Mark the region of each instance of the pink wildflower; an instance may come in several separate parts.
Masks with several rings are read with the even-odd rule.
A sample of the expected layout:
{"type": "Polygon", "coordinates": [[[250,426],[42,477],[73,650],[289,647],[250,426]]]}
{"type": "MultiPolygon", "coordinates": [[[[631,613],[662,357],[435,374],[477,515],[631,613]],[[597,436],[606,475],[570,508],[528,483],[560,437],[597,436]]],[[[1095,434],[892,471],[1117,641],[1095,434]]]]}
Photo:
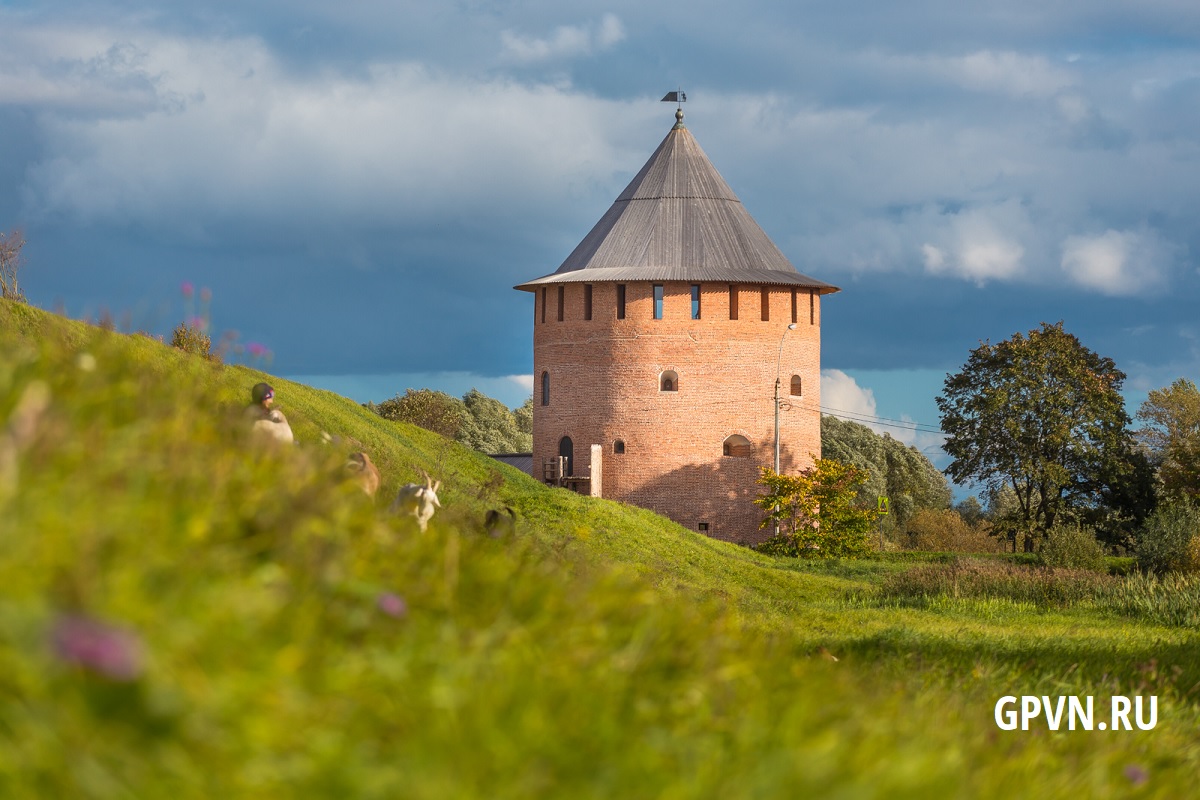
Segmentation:
{"type": "Polygon", "coordinates": [[[52,641],[55,653],[61,661],[74,665],[115,681],[127,682],[139,677],[143,669],[143,660],[140,642],[132,632],[81,616],[64,616],[55,623],[52,635],[52,641]]]}
{"type": "Polygon", "coordinates": [[[184,281],[181,286],[181,292],[185,298],[191,298],[194,292],[194,285],[188,281],[184,281]]]}
{"type": "Polygon", "coordinates": [[[395,593],[390,592],[386,592],[379,595],[377,599],[377,606],[379,610],[391,617],[399,619],[404,618],[407,614],[407,605],[404,599],[395,593]]]}
{"type": "Polygon", "coordinates": [[[1125,777],[1135,786],[1139,786],[1145,783],[1149,778],[1148,772],[1141,766],[1134,764],[1130,764],[1125,767],[1124,772],[1125,777]]]}

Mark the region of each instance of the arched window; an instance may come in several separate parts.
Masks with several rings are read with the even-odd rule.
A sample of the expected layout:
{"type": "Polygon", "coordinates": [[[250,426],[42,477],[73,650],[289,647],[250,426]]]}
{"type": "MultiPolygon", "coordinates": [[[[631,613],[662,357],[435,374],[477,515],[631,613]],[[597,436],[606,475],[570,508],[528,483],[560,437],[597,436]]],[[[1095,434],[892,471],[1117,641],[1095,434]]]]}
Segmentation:
{"type": "Polygon", "coordinates": [[[614,454],[624,454],[626,451],[625,446],[625,442],[619,439],[614,441],[613,446],[613,450],[614,454]]]}
{"type": "Polygon", "coordinates": [[[802,381],[801,377],[797,375],[793,375],[791,379],[790,390],[790,394],[793,396],[802,396],[802,381]]]}
{"type": "Polygon", "coordinates": [[[733,434],[725,439],[723,445],[723,456],[749,458],[752,454],[752,447],[750,441],[745,437],[738,434],[733,434]]]}
{"type": "Polygon", "coordinates": [[[542,385],[542,406],[548,406],[550,401],[550,377],[548,371],[543,371],[541,383],[542,385]]]}
{"type": "Polygon", "coordinates": [[[660,374],[660,391],[667,392],[676,392],[679,388],[679,381],[677,373],[672,370],[666,370],[660,374]]]}

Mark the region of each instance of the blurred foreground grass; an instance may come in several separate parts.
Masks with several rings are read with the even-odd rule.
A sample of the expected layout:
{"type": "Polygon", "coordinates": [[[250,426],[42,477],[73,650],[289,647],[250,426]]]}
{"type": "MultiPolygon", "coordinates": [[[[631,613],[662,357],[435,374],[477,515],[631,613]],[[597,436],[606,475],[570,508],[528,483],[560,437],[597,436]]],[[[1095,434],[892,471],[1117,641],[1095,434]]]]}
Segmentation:
{"type": "Polygon", "coordinates": [[[831,797],[1187,796],[1200,760],[1194,687],[1200,680],[1195,634],[1190,629],[1147,625],[1084,608],[1048,609],[976,600],[905,609],[853,601],[908,564],[870,561],[819,566],[775,560],[683,530],[648,512],[555,490],[421,429],[385,421],[343,398],[238,367],[212,365],[146,338],[110,333],[0,300],[0,797],[413,797],[831,797]],[[1096,694],[1098,700],[1117,692],[1160,695],[1159,727],[1133,733],[998,731],[992,705],[1002,694],[1096,694]],[[296,447],[253,447],[238,422],[251,385],[266,377],[301,441],[296,447]],[[381,513],[392,493],[423,469],[443,481],[443,506],[426,535],[381,513]],[[368,450],[385,477],[377,504],[338,479],[349,449],[368,450]],[[506,504],[521,513],[516,540],[496,541],[477,532],[484,510],[506,504]]]}

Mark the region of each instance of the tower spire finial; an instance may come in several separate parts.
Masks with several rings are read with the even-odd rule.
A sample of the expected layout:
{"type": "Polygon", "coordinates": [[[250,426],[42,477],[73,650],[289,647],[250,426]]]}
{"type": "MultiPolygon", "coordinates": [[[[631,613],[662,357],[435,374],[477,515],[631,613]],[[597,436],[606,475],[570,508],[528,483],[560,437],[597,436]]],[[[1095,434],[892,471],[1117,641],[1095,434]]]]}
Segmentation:
{"type": "Polygon", "coordinates": [[[675,91],[669,92],[662,98],[662,102],[677,102],[676,121],[674,129],[684,128],[683,121],[682,103],[687,100],[686,94],[680,89],[675,91]]]}

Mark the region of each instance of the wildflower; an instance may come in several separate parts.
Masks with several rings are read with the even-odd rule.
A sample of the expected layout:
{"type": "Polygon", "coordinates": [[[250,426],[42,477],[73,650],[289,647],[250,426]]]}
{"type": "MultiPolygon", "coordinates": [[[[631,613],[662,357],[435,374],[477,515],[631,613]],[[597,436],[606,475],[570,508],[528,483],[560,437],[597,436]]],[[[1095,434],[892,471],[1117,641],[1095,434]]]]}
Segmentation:
{"type": "Polygon", "coordinates": [[[81,616],[64,616],[57,621],[52,632],[52,641],[55,653],[61,661],[74,665],[115,681],[127,682],[139,677],[143,669],[143,660],[140,642],[132,632],[81,616]]]}
{"type": "Polygon", "coordinates": [[[79,354],[77,361],[77,365],[82,371],[91,372],[95,370],[97,363],[95,358],[92,354],[85,352],[79,354]]]}
{"type": "Polygon", "coordinates": [[[189,326],[195,329],[203,331],[207,328],[207,320],[200,316],[192,316],[188,323],[189,326]]]}
{"type": "Polygon", "coordinates": [[[396,594],[391,592],[386,592],[379,595],[377,602],[377,607],[384,613],[394,618],[401,619],[407,615],[407,604],[403,598],[396,594]]]}
{"type": "Polygon", "coordinates": [[[1125,767],[1124,772],[1125,777],[1135,786],[1140,786],[1145,783],[1149,778],[1148,772],[1141,766],[1134,764],[1130,764],[1125,767]]]}
{"type": "Polygon", "coordinates": [[[185,298],[192,298],[194,291],[194,285],[188,281],[184,281],[181,286],[181,292],[185,298]]]}
{"type": "Polygon", "coordinates": [[[247,352],[253,357],[262,357],[268,352],[267,348],[262,344],[257,342],[249,342],[246,346],[247,352]]]}

